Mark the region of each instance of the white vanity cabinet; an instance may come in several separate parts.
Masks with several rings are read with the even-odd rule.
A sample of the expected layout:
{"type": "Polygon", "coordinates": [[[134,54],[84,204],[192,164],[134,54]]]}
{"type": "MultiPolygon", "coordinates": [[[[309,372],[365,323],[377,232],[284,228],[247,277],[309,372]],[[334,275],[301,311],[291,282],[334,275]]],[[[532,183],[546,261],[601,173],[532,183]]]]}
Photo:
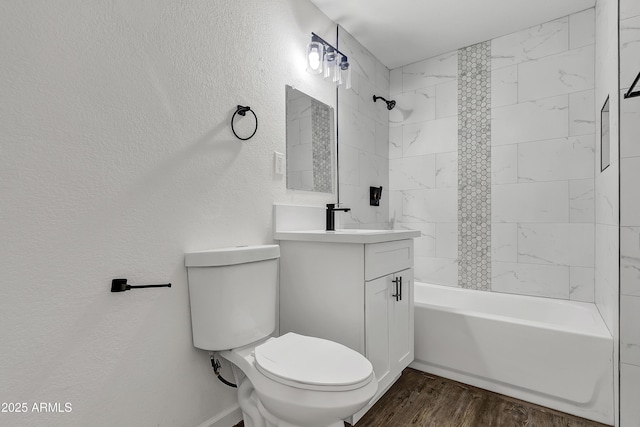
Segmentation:
{"type": "MultiPolygon", "coordinates": [[[[371,361],[379,386],[375,401],[393,384],[414,357],[413,288],[413,239],[404,239],[375,243],[322,242],[280,240],[280,333],[293,332],[332,340],[343,344],[361,353],[371,361]]],[[[354,416],[353,422],[357,421],[371,406],[367,407],[354,416]]]]}
{"type": "Polygon", "coordinates": [[[413,298],[411,294],[413,275],[412,269],[407,269],[396,273],[365,282],[365,355],[372,363],[381,388],[394,382],[395,378],[413,359],[413,298]]]}

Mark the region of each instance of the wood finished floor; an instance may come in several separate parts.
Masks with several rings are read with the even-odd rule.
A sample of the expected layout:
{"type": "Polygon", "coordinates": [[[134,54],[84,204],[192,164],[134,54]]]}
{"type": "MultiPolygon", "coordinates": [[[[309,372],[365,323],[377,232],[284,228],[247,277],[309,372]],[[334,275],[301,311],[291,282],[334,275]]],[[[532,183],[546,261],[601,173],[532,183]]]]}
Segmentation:
{"type": "MultiPolygon", "coordinates": [[[[354,427],[403,427],[407,426],[434,427],[588,427],[605,427],[605,425],[546,408],[433,375],[407,368],[400,378],[361,420],[354,427]]],[[[233,427],[244,426],[242,422],[233,427]]]]}
{"type": "Polygon", "coordinates": [[[434,427],[520,427],[606,427],[601,424],[502,395],[426,373],[408,368],[399,379],[365,416],[357,423],[356,427],[425,426],[434,427]]]}

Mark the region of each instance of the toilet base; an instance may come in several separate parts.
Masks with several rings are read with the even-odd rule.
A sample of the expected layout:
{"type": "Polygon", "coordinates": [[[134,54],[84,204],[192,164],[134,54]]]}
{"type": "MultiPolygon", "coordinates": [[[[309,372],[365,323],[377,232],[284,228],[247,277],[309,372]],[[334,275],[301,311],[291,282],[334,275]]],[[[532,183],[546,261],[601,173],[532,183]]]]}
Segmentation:
{"type": "MultiPolygon", "coordinates": [[[[242,411],[244,426],[247,427],[311,427],[305,426],[295,425],[277,418],[266,409],[260,401],[254,387],[244,373],[235,364],[231,363],[231,365],[235,381],[238,386],[238,397],[239,405],[242,411]]],[[[337,421],[325,426],[312,426],[315,427],[344,427],[344,421],[337,421]]]]}
{"type": "Polygon", "coordinates": [[[223,351],[216,354],[231,363],[238,388],[238,400],[243,413],[246,427],[344,427],[343,421],[367,405],[376,394],[379,384],[373,373],[366,384],[354,389],[328,391],[303,389],[283,384],[264,375],[256,368],[254,350],[268,340],[275,340],[280,338],[268,338],[263,341],[250,344],[240,348],[223,351]]]}
{"type": "MultiPolygon", "coordinates": [[[[258,404],[258,409],[261,414],[265,416],[266,423],[266,427],[308,427],[306,426],[298,426],[282,420],[280,420],[275,417],[267,411],[259,400],[257,400],[258,404]]],[[[344,427],[344,421],[338,421],[326,426],[321,427],[344,427]]]]}

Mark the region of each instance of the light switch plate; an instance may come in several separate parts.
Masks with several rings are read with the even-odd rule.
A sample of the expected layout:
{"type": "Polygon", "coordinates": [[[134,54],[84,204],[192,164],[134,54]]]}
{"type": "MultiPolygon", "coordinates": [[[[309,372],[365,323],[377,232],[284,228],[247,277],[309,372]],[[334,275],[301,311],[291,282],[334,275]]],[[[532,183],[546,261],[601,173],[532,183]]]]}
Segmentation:
{"type": "Polygon", "coordinates": [[[284,175],[285,169],[285,163],[284,154],[276,151],[274,153],[274,173],[277,175],[284,175]]]}

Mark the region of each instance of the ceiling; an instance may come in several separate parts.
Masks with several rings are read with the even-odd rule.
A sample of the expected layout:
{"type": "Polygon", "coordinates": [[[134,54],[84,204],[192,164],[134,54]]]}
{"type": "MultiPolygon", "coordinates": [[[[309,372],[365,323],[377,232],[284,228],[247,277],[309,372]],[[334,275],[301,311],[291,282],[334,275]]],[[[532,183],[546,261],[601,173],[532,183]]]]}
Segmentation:
{"type": "Polygon", "coordinates": [[[384,64],[391,69],[530,27],[595,6],[595,0],[311,0],[318,8],[352,35],[384,64]]]}

